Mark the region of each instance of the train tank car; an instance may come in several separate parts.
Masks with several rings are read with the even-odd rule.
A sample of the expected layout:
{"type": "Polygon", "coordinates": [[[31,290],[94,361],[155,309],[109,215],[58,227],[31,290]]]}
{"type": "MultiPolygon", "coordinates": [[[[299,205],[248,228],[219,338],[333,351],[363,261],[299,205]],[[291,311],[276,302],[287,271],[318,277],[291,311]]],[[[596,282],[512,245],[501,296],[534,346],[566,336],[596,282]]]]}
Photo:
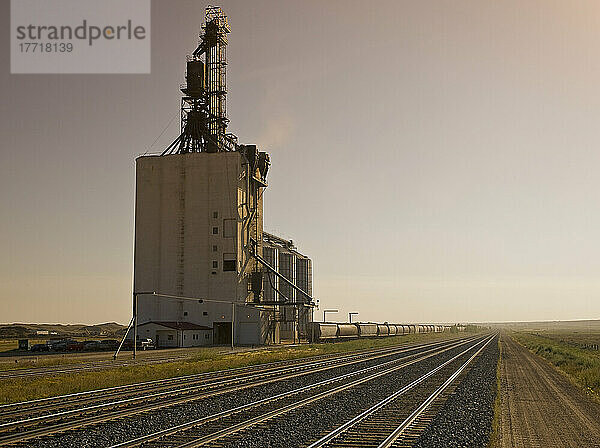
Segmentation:
{"type": "Polygon", "coordinates": [[[352,338],[359,338],[359,327],[354,324],[345,324],[339,323],[341,324],[337,324],[338,332],[338,336],[345,339],[352,338]]]}
{"type": "Polygon", "coordinates": [[[381,337],[389,336],[389,328],[387,325],[383,324],[377,324],[378,332],[378,336],[381,337]]]}
{"type": "Polygon", "coordinates": [[[393,324],[385,323],[381,324],[369,322],[365,323],[327,323],[313,322],[309,328],[308,336],[309,342],[325,342],[361,338],[385,337],[416,333],[427,333],[448,331],[445,326],[430,324],[393,324]]]}
{"type": "Polygon", "coordinates": [[[359,330],[359,335],[361,338],[376,337],[377,337],[377,324],[371,323],[357,323],[356,325],[358,326],[359,330]]]}
{"type": "Polygon", "coordinates": [[[311,328],[308,334],[311,342],[320,342],[333,341],[337,339],[338,335],[338,328],[337,324],[333,323],[326,323],[312,322],[311,328]]]}

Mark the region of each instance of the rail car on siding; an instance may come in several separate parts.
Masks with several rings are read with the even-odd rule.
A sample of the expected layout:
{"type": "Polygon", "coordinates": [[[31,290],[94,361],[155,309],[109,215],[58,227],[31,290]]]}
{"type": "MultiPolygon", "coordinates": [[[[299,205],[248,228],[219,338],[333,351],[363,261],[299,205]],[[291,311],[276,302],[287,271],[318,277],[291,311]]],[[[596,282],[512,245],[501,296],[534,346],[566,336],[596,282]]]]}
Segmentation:
{"type": "Polygon", "coordinates": [[[338,337],[338,328],[337,324],[333,323],[315,323],[313,322],[311,326],[311,331],[309,331],[309,338],[314,339],[315,343],[317,341],[323,342],[331,340],[336,340],[338,337]]]}
{"type": "Polygon", "coordinates": [[[359,329],[358,325],[349,323],[347,324],[341,323],[337,324],[338,330],[338,337],[342,339],[354,339],[359,337],[359,329]]]}
{"type": "Polygon", "coordinates": [[[428,333],[445,331],[451,327],[446,326],[425,324],[401,324],[379,323],[366,322],[352,323],[312,322],[308,332],[309,341],[314,342],[323,342],[365,338],[378,338],[402,335],[416,333],[428,333]]]}
{"type": "Polygon", "coordinates": [[[358,326],[359,330],[359,336],[362,337],[377,337],[377,324],[373,323],[357,323],[356,325],[358,326]]]}

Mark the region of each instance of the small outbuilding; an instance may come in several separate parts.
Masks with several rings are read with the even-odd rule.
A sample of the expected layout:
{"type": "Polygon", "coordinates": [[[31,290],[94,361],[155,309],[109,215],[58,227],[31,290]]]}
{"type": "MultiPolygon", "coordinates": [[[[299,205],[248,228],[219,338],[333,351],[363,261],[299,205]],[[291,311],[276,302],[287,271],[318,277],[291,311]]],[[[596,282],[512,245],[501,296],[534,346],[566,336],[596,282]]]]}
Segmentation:
{"type": "Polygon", "coordinates": [[[150,321],[138,325],[138,339],[152,338],[158,348],[179,347],[189,347],[211,345],[213,342],[213,329],[209,327],[199,325],[189,322],[161,321],[150,321]]]}

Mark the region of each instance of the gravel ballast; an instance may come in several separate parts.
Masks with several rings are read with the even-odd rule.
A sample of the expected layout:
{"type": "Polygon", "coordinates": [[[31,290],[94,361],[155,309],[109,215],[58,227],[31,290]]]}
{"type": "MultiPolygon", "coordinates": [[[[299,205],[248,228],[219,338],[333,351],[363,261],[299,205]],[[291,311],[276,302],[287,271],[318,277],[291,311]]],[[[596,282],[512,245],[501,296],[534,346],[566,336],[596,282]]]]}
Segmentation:
{"type": "MultiPolygon", "coordinates": [[[[309,374],[299,378],[280,381],[235,392],[224,394],[190,403],[153,411],[149,413],[115,421],[100,424],[77,431],[69,432],[56,437],[27,441],[27,447],[34,447],[53,448],[79,446],[92,447],[106,447],[193,420],[229,409],[267,397],[298,388],[310,384],[390,360],[406,357],[407,353],[400,355],[395,355],[376,360],[362,362],[356,365],[332,369],[328,371],[309,374]]],[[[396,377],[396,381],[403,381],[402,377],[396,377]]]]}
{"type": "MultiPolygon", "coordinates": [[[[279,417],[270,422],[244,432],[228,443],[220,442],[229,448],[247,448],[270,447],[285,448],[306,446],[317,440],[326,433],[351,419],[363,411],[389,395],[391,391],[396,390],[420,377],[442,362],[465,350],[466,346],[447,351],[443,354],[381,377],[352,389],[339,393],[293,412],[279,417]]],[[[453,368],[457,368],[461,361],[456,361],[445,371],[450,372],[453,368]]]]}
{"type": "Polygon", "coordinates": [[[494,404],[497,392],[497,364],[499,359],[498,336],[491,341],[462,381],[440,409],[429,426],[413,446],[420,448],[446,447],[469,448],[486,447],[489,441],[494,413],[494,404]]]}

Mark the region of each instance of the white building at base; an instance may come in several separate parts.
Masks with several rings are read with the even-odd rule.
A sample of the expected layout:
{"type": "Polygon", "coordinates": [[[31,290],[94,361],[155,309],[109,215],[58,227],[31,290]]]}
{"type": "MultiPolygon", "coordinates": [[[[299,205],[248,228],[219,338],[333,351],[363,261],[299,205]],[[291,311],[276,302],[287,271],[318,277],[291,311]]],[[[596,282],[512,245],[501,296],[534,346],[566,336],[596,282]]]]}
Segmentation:
{"type": "Polygon", "coordinates": [[[155,343],[157,348],[182,347],[191,347],[212,345],[213,341],[213,332],[212,328],[199,325],[188,322],[157,322],[149,321],[138,326],[138,340],[151,339],[155,343]]]}

